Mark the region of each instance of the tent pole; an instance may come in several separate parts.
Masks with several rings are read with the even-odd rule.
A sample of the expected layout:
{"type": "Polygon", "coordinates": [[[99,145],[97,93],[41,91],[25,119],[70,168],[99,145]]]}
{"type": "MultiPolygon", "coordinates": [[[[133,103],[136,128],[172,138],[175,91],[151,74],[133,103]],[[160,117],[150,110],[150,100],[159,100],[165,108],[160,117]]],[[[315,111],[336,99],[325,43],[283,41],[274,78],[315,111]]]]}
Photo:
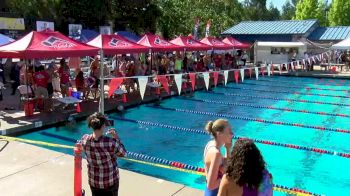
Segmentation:
{"type": "Polygon", "coordinates": [[[104,114],[104,56],[102,48],[100,51],[100,93],[99,108],[99,112],[103,114],[104,114]]]}

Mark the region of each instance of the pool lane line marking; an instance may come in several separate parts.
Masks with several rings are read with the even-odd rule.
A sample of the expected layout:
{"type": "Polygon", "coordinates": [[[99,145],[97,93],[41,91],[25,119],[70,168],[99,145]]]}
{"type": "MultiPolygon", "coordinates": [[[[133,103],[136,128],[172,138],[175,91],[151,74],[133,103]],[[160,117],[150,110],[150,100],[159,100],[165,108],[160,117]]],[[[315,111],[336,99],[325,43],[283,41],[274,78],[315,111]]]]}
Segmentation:
{"type": "Polygon", "coordinates": [[[349,93],[350,91],[350,90],[333,89],[329,88],[323,88],[309,87],[305,87],[293,85],[283,85],[285,86],[279,85],[262,84],[258,83],[249,83],[245,82],[241,84],[252,85],[264,86],[275,87],[292,88],[300,88],[308,90],[323,90],[332,91],[345,92],[349,93]]]}
{"type": "Polygon", "coordinates": [[[242,97],[256,98],[265,99],[276,100],[292,102],[310,103],[314,104],[329,105],[343,106],[350,107],[350,104],[337,103],[329,102],[313,101],[301,99],[297,99],[281,98],[272,97],[268,96],[254,95],[241,94],[233,93],[223,93],[219,92],[203,91],[198,91],[196,92],[200,92],[208,94],[221,95],[227,96],[242,97]]]}
{"type": "Polygon", "coordinates": [[[270,106],[266,106],[250,104],[234,102],[215,101],[204,99],[187,98],[183,97],[175,97],[176,99],[180,99],[185,100],[198,102],[209,103],[227,105],[238,106],[256,108],[262,108],[267,109],[284,111],[289,112],[295,112],[312,114],[321,115],[334,116],[350,118],[350,115],[344,114],[333,113],[321,112],[317,112],[305,110],[299,110],[295,109],[285,108],[270,106]]]}
{"type": "Polygon", "coordinates": [[[230,89],[244,90],[251,91],[261,92],[276,93],[284,94],[289,93],[287,94],[302,95],[313,96],[330,97],[341,98],[345,98],[349,99],[350,97],[350,96],[336,95],[323,94],[311,93],[307,93],[291,91],[284,91],[272,90],[256,89],[241,87],[234,87],[222,86],[219,88],[230,89]]]}
{"type": "Polygon", "coordinates": [[[343,129],[337,128],[331,128],[320,126],[307,125],[296,123],[291,123],[279,121],[273,121],[264,119],[256,118],[245,117],[226,114],[222,114],[210,112],[197,111],[193,110],[182,109],[172,108],[157,106],[145,106],[147,107],[164,110],[179,112],[195,114],[202,115],[212,116],[226,118],[241,120],[257,122],[262,123],[273,124],[280,125],[297,127],[308,128],[317,130],[322,131],[329,131],[342,133],[346,133],[346,134],[350,133],[350,130],[343,129]]]}
{"type": "MultiPolygon", "coordinates": [[[[233,136],[233,139],[249,139],[254,141],[254,142],[263,144],[267,145],[283,147],[293,149],[308,151],[316,153],[323,154],[334,155],[346,158],[350,158],[350,154],[346,153],[328,150],[323,149],[319,148],[302,146],[293,144],[287,144],[273,141],[243,137],[237,136],[233,136]]],[[[115,120],[124,121],[149,126],[165,128],[178,131],[188,132],[192,133],[205,135],[209,135],[208,133],[202,130],[196,129],[187,128],[169,125],[165,124],[146,121],[136,120],[124,118],[114,117],[109,117],[115,120]]]]}
{"type": "MultiPolygon", "coordinates": [[[[198,166],[193,166],[179,162],[171,161],[164,159],[159,158],[132,152],[127,152],[127,157],[119,157],[126,161],[130,161],[162,168],[174,170],[182,172],[190,173],[205,176],[204,171],[205,172],[204,168],[196,167],[198,166]]],[[[16,141],[23,142],[31,144],[35,144],[43,146],[55,147],[62,148],[74,149],[74,146],[63,145],[59,144],[52,143],[40,141],[24,139],[6,136],[0,136],[0,138],[12,141],[16,141]]],[[[291,188],[284,186],[274,184],[274,190],[302,196],[310,195],[321,196],[320,194],[317,194],[296,188],[291,188]]],[[[65,138],[65,141],[70,141],[74,143],[77,141],[71,138],[66,138],[63,136],[58,136],[57,138],[61,139],[65,138]]],[[[52,136],[54,135],[56,134],[52,134],[52,136]]]]}
{"type": "MultiPolygon", "coordinates": [[[[330,83],[320,82],[315,83],[313,82],[303,82],[297,81],[299,82],[292,81],[294,82],[283,80],[284,81],[278,80],[262,79],[259,78],[258,82],[259,81],[271,83],[284,83],[289,84],[294,83],[292,84],[309,85],[326,86],[334,86],[338,87],[342,86],[343,87],[347,87],[347,85],[343,83],[332,83],[328,84],[330,83]]],[[[250,81],[249,79],[247,80],[250,81]]],[[[253,80],[252,80],[251,81],[255,81],[253,80]]],[[[350,83],[350,80],[349,81],[350,83]]]]}

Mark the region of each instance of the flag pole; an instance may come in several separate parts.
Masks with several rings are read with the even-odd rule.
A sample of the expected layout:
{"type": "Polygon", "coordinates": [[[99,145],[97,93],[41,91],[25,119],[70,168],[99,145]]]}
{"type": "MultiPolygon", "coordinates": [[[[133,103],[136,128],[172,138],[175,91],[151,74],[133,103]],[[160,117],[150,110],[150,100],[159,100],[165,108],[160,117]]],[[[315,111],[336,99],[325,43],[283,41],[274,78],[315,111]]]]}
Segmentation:
{"type": "Polygon", "coordinates": [[[99,107],[99,111],[100,113],[104,114],[104,54],[102,49],[100,49],[100,94],[99,107]]]}

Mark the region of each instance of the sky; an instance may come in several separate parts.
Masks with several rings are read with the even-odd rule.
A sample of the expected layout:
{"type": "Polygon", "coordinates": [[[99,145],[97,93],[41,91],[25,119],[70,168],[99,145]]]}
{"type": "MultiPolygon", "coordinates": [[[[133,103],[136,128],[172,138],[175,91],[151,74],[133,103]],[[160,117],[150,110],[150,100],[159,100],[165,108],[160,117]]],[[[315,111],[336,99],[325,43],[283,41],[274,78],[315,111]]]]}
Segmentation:
{"type": "MultiPolygon", "coordinates": [[[[271,2],[272,2],[275,7],[277,7],[281,12],[282,8],[282,7],[286,1],[289,1],[287,0],[267,0],[267,3],[266,4],[268,8],[271,2]]],[[[328,0],[328,3],[332,2],[332,0],[328,0]]],[[[240,0],[241,2],[245,0],[240,0]]]]}

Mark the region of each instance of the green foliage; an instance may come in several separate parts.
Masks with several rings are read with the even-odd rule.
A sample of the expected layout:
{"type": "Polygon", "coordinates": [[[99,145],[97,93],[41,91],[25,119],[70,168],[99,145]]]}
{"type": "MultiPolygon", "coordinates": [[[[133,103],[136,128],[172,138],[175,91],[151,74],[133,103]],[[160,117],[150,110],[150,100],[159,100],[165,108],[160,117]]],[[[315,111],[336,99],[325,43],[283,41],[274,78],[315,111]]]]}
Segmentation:
{"type": "MultiPolygon", "coordinates": [[[[287,0],[283,6],[282,5],[282,10],[281,19],[285,20],[289,20],[293,19],[294,15],[295,17],[296,6],[295,6],[296,4],[294,4],[288,0],[288,2],[287,0]]],[[[295,3],[296,3],[298,2],[294,0],[295,3]]]]}
{"type": "Polygon", "coordinates": [[[316,19],[318,14],[317,14],[318,0],[302,0],[297,3],[295,17],[292,19],[299,20],[312,19],[316,19]]]}
{"type": "Polygon", "coordinates": [[[328,26],[328,22],[326,16],[327,12],[326,14],[327,7],[324,1],[322,0],[320,0],[317,7],[316,12],[317,12],[316,17],[319,21],[319,23],[320,25],[326,27],[324,26],[328,26]]]}
{"type": "Polygon", "coordinates": [[[338,26],[336,25],[343,26],[349,26],[350,24],[350,1],[348,0],[333,0],[331,6],[329,14],[329,22],[331,26],[338,26]]]}

